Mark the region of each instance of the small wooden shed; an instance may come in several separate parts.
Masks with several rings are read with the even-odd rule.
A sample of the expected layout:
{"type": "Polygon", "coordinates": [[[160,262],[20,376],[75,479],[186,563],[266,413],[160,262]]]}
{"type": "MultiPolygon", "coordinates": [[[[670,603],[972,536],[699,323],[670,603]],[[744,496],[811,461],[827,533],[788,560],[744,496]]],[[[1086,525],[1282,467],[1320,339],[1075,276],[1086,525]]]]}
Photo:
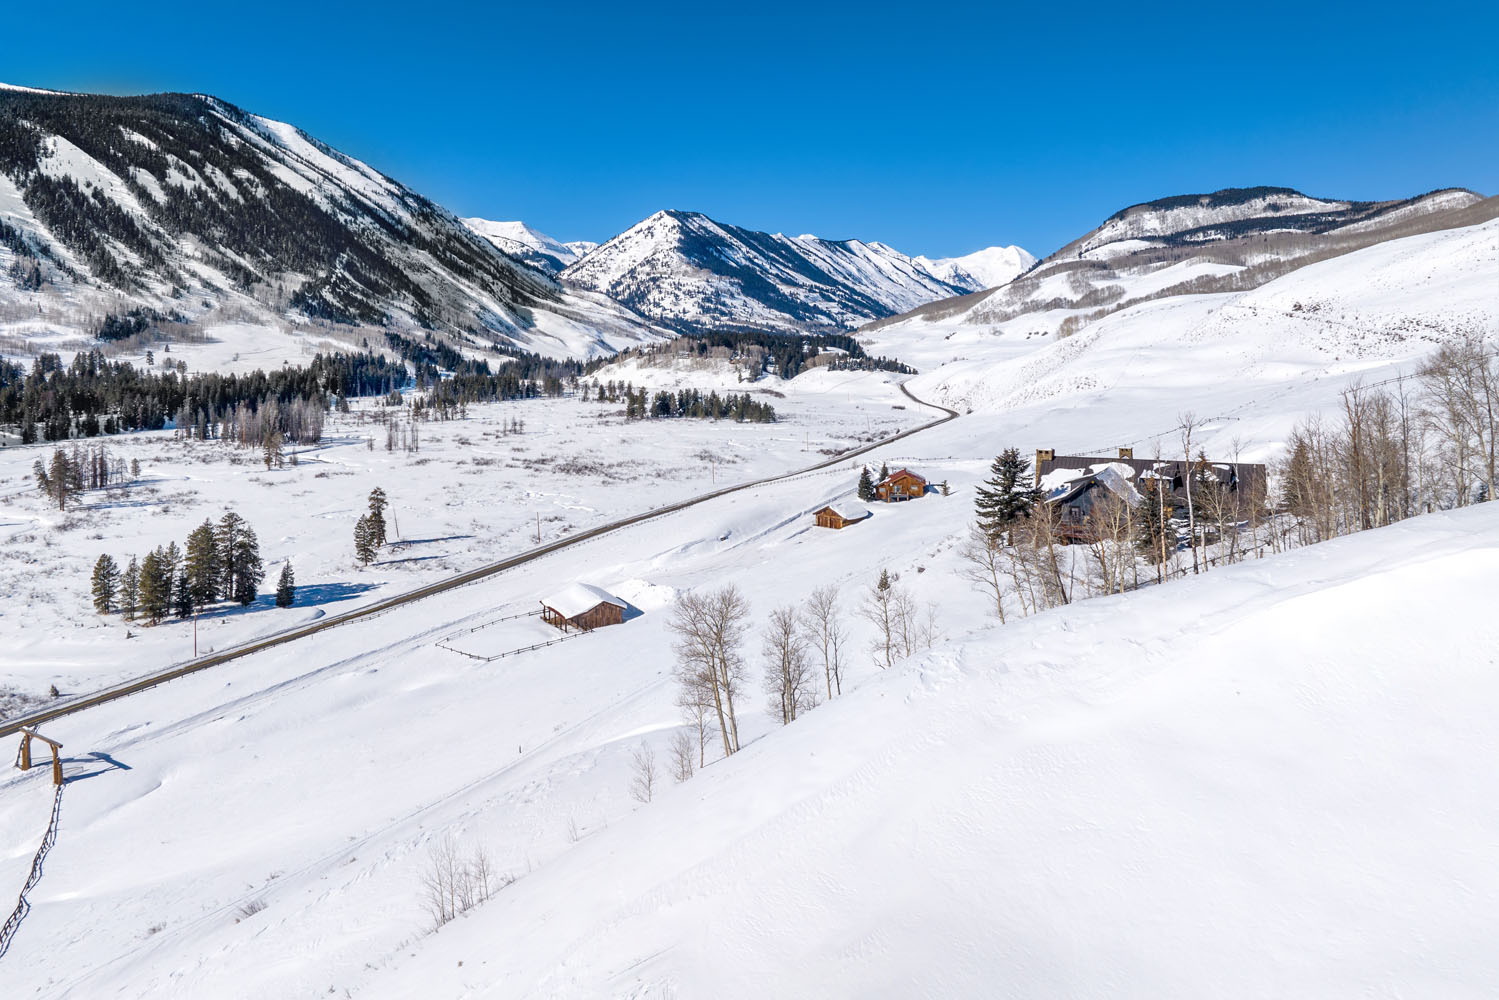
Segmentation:
{"type": "Polygon", "coordinates": [[[823,507],[815,512],[817,526],[838,529],[860,522],[870,516],[870,511],[861,505],[848,502],[840,502],[823,507]]]}
{"type": "Polygon", "coordinates": [[[591,630],[598,627],[623,623],[627,603],[599,587],[583,583],[575,583],[542,600],[542,616],[544,621],[565,631],[570,629],[591,630]]]}
{"type": "Polygon", "coordinates": [[[880,500],[887,502],[901,501],[923,496],[926,492],[928,484],[924,478],[906,469],[899,469],[875,485],[876,494],[880,500]]]}

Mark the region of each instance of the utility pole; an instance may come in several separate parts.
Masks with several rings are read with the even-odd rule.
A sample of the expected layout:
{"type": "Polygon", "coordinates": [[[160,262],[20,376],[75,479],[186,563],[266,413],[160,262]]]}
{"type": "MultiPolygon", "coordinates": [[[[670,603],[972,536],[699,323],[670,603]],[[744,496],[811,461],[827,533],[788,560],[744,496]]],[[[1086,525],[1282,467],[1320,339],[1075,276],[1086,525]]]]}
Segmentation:
{"type": "Polygon", "coordinates": [[[536,514],[536,543],[539,545],[541,541],[541,535],[539,517],[539,510],[536,514]]]}

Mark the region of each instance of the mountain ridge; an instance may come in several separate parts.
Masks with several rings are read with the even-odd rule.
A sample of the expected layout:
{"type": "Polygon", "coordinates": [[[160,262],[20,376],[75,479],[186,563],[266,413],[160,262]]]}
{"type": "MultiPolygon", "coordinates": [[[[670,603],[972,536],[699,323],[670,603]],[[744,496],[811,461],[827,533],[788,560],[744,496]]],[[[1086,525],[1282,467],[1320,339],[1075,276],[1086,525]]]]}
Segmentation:
{"type": "Polygon", "coordinates": [[[676,209],[659,211],[606,242],[561,273],[564,280],[602,292],[651,319],[677,329],[696,332],[759,329],[787,333],[838,331],[927,302],[965,293],[972,287],[943,279],[917,261],[880,242],[854,239],[838,240],[755,231],[715,220],[703,213],[676,209]]]}
{"type": "Polygon", "coordinates": [[[195,317],[209,303],[302,322],[408,328],[440,332],[472,348],[590,355],[658,337],[660,331],[616,304],[565,288],[556,278],[506,253],[462,224],[452,213],[368,165],[298,129],[205,95],[167,94],[132,97],[57,94],[7,87],[0,97],[0,265],[25,272],[32,293],[104,292],[143,308],[195,317]]]}

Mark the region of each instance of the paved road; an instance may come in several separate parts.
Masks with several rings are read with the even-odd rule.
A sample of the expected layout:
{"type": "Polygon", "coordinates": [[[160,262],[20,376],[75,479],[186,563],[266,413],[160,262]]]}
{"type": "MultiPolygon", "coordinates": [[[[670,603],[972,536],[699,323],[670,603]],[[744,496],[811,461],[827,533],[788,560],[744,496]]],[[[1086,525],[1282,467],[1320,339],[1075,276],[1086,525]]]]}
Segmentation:
{"type": "Polygon", "coordinates": [[[362,608],[332,616],[136,678],[17,717],[0,721],[0,737],[133,694],[193,673],[276,646],[367,618],[468,584],[527,563],[554,552],[613,531],[676,512],[727,495],[824,469],[957,418],[958,412],[920,399],[901,384],[900,390],[915,403],[943,411],[943,417],[795,471],[719,489],[580,532],[498,562],[492,563],[375,603],[362,608]]]}

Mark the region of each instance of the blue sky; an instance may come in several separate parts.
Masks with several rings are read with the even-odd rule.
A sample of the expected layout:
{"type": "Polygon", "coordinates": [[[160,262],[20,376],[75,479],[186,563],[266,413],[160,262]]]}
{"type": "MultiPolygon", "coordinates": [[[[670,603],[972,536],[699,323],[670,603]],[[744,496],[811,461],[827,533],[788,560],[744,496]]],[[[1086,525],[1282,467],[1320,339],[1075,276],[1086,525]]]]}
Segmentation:
{"type": "Polygon", "coordinates": [[[1499,4],[1348,5],[1284,4],[782,4],[362,4],[343,7],[274,1],[251,5],[73,3],[12,5],[0,54],[0,81],[33,86],[118,93],[209,92],[254,112],[293,123],[463,215],[523,219],[561,239],[604,239],[660,208],[694,209],[751,228],[883,241],[905,251],[943,257],[1011,241],[1044,255],[1126,205],[1168,195],[1258,184],[1287,185],[1316,195],[1385,200],[1448,185],[1499,193],[1499,4]]]}

